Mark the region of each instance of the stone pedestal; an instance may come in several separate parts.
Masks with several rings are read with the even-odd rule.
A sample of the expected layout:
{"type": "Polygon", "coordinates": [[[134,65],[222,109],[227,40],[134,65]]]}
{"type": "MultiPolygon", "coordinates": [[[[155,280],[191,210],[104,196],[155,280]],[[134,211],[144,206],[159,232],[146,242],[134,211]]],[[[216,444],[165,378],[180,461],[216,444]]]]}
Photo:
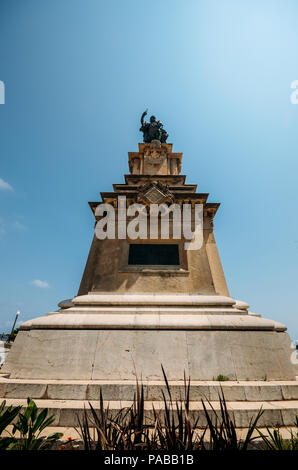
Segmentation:
{"type": "Polygon", "coordinates": [[[233,298],[216,295],[211,296],[184,294],[152,294],[90,294],[73,298],[72,306],[36,319],[23,323],[3,371],[9,373],[11,378],[75,380],[132,380],[137,377],[146,380],[162,380],[161,363],[167,372],[169,380],[181,380],[185,373],[193,380],[212,380],[223,374],[231,380],[295,380],[295,374],[290,359],[290,342],[285,326],[277,322],[252,315],[241,305],[241,309],[237,308],[236,302],[233,298]]]}
{"type": "MultiPolygon", "coordinates": [[[[156,409],[162,407],[161,391],[164,386],[161,368],[162,363],[175,394],[182,390],[184,373],[191,378],[191,411],[202,413],[200,399],[207,396],[217,407],[218,375],[226,376],[229,380],[223,384],[228,406],[235,411],[238,427],[247,427],[252,414],[262,405],[266,409],[262,419],[264,425],[289,425],[294,422],[298,401],[297,373],[291,360],[291,343],[284,324],[251,313],[247,304],[230,297],[213,233],[213,219],[220,204],[207,202],[208,194],[196,192],[196,185],[185,183],[185,176],[180,174],[182,153],[172,153],[172,145],[155,142],[149,144],[139,144],[139,152],[129,153],[130,174],[125,176],[125,184],[115,184],[113,192],[101,193],[103,202],[111,204],[118,214],[119,196],[125,196],[127,205],[140,202],[148,207],[153,203],[202,205],[204,221],[203,245],[199,250],[185,251],[184,239],[176,240],[171,231],[168,241],[159,235],[157,239],[141,240],[122,239],[100,240],[94,237],[77,297],[59,304],[59,310],[23,323],[1,373],[0,384],[0,396],[12,404],[21,403],[29,396],[37,400],[37,404],[55,410],[58,426],[72,426],[77,424],[74,411],[81,412],[89,400],[95,400],[94,406],[98,406],[99,386],[103,389],[104,399],[111,402],[110,408],[116,409],[131,402],[136,378],[144,382],[146,389],[146,410],[149,420],[153,403],[156,409]],[[129,252],[131,243],[174,244],[178,247],[179,265],[139,265],[130,263],[129,252]]],[[[97,221],[96,208],[100,202],[91,202],[90,206],[97,221]]]]}

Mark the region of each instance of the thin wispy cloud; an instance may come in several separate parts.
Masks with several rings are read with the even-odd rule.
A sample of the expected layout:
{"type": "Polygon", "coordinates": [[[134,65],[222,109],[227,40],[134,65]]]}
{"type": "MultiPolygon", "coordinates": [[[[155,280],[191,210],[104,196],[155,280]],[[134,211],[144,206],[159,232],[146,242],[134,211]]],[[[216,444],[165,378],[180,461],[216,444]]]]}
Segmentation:
{"type": "Polygon", "coordinates": [[[37,279],[35,280],[34,280],[30,283],[33,285],[40,288],[49,288],[50,286],[48,282],[37,279]]]}
{"type": "Polygon", "coordinates": [[[13,221],[13,216],[10,216],[8,220],[4,220],[4,219],[0,217],[0,236],[5,234],[8,233],[16,232],[20,232],[28,230],[28,227],[23,223],[24,217],[25,216],[15,216],[15,218],[13,221]]]}
{"type": "Polygon", "coordinates": [[[0,190],[4,190],[13,191],[13,187],[7,182],[1,178],[0,179],[0,190]]]}
{"type": "Polygon", "coordinates": [[[27,226],[23,224],[23,223],[17,220],[16,220],[13,225],[13,227],[17,229],[18,230],[27,230],[27,226]]]}

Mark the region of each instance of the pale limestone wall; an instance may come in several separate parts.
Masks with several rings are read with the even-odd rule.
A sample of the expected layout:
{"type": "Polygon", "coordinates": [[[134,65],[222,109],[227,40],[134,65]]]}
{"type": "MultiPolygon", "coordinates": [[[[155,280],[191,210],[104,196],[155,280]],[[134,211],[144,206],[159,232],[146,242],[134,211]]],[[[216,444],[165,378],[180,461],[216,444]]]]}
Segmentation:
{"type": "Polygon", "coordinates": [[[11,372],[11,378],[35,379],[116,380],[133,380],[136,375],[144,380],[162,380],[161,362],[165,369],[169,380],[182,380],[185,372],[193,380],[214,380],[220,373],[232,380],[295,380],[294,369],[290,361],[290,341],[288,333],[264,331],[231,331],[137,330],[42,330],[20,331],[8,356],[3,372],[11,372]]]}
{"type": "Polygon", "coordinates": [[[214,286],[216,293],[223,295],[229,296],[229,292],[224,273],[222,265],[220,259],[215,239],[213,233],[209,233],[208,240],[206,244],[206,250],[210,268],[214,286]]]}
{"type": "MultiPolygon", "coordinates": [[[[89,292],[167,292],[229,295],[228,289],[213,233],[213,228],[209,220],[204,220],[203,245],[199,250],[184,250],[185,239],[175,240],[172,237],[173,228],[171,219],[170,224],[170,239],[144,240],[99,240],[94,236],[79,291],[77,295],[83,295],[89,292]],[[170,266],[166,267],[147,266],[141,267],[128,265],[129,242],[134,243],[154,243],[163,244],[174,243],[179,244],[180,268],[170,266]]],[[[150,232],[148,223],[148,233],[150,232]]]]}
{"type": "Polygon", "coordinates": [[[182,153],[172,153],[172,144],[165,143],[161,144],[157,141],[150,143],[139,143],[139,152],[128,152],[130,170],[133,175],[178,175],[181,170],[182,153]]]}
{"type": "MultiPolygon", "coordinates": [[[[161,144],[157,140],[149,144],[139,143],[139,152],[129,152],[129,167],[136,180],[128,179],[125,185],[114,185],[114,193],[102,193],[103,201],[113,205],[116,212],[116,221],[118,213],[117,199],[118,195],[127,195],[127,205],[138,202],[148,205],[151,200],[146,186],[138,192],[134,186],[139,182],[151,184],[164,203],[170,204],[173,202],[182,208],[183,203],[192,204],[192,230],[194,230],[195,213],[194,204],[199,203],[204,206],[204,244],[199,250],[185,251],[184,246],[185,240],[138,240],[133,240],[132,243],[175,243],[179,244],[180,260],[180,267],[150,266],[142,267],[128,266],[129,240],[99,240],[94,237],[78,294],[83,295],[89,292],[162,292],[189,293],[229,295],[223,271],[213,235],[213,218],[218,207],[218,203],[212,204],[206,203],[208,194],[196,194],[196,185],[185,185],[183,178],[177,181],[177,176],[181,170],[182,153],[172,153],[172,144],[161,144]],[[149,175],[154,175],[162,187],[156,188],[157,183],[151,180],[149,175]],[[162,178],[170,178],[166,181],[162,178]]],[[[90,203],[96,219],[100,220],[101,216],[96,214],[96,203],[90,203]]],[[[170,220],[170,238],[173,232],[173,216],[170,220]]],[[[150,233],[148,220],[147,233],[150,233]]],[[[159,238],[161,228],[159,223],[159,238]]],[[[129,217],[125,223],[129,223],[129,217]]]]}

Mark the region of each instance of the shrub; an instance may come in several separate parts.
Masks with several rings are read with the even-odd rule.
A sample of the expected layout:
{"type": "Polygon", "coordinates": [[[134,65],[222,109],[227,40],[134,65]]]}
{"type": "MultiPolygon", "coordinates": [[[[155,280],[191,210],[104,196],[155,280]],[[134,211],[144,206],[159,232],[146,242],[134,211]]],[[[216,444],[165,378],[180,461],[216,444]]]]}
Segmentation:
{"type": "MultiPolygon", "coordinates": [[[[10,406],[5,410],[6,401],[5,400],[1,403],[0,408],[0,435],[1,437],[3,431],[6,430],[7,426],[11,424],[18,414],[21,408],[21,406],[17,406],[17,407],[10,406]]],[[[11,436],[10,437],[0,438],[0,450],[8,450],[12,448],[15,442],[15,438],[11,436]]]]}
{"type": "Polygon", "coordinates": [[[259,433],[263,440],[265,444],[267,449],[272,450],[298,450],[298,416],[296,416],[295,426],[297,430],[296,432],[290,431],[290,439],[284,439],[281,434],[279,429],[274,427],[273,431],[266,427],[268,434],[267,436],[262,433],[258,430],[259,433]]]}
{"type": "Polygon", "coordinates": [[[15,441],[13,448],[15,450],[47,450],[52,448],[55,443],[63,434],[61,433],[55,433],[48,436],[40,437],[41,432],[47,427],[51,425],[55,419],[55,416],[47,417],[48,413],[48,409],[43,409],[39,414],[35,403],[31,398],[27,398],[27,408],[24,413],[19,412],[18,420],[14,425],[12,433],[14,435],[18,432],[19,436],[15,441]]]}
{"type": "Polygon", "coordinates": [[[229,381],[230,379],[228,377],[221,374],[219,374],[216,379],[218,381],[229,381]]]}
{"type": "Polygon", "coordinates": [[[131,407],[123,409],[113,415],[109,409],[104,407],[102,393],[100,389],[100,406],[97,412],[89,402],[90,409],[89,413],[84,408],[83,419],[78,418],[79,426],[79,433],[82,439],[85,450],[163,450],[186,451],[203,449],[222,450],[246,450],[256,437],[252,437],[258,421],[263,411],[259,411],[254,420],[251,420],[246,436],[243,440],[237,440],[236,428],[232,413],[228,411],[226,402],[222,389],[219,395],[220,413],[216,412],[211,403],[207,400],[211,409],[208,411],[202,399],[203,408],[207,421],[207,426],[199,436],[198,428],[198,418],[190,418],[190,381],[184,377],[184,398],[174,402],[166,375],[162,367],[168,397],[162,392],[164,409],[158,412],[153,408],[153,422],[149,425],[145,424],[144,414],[144,394],[142,385],[136,384],[136,393],[131,407]],[[208,429],[210,433],[210,443],[203,442],[208,429]]]}

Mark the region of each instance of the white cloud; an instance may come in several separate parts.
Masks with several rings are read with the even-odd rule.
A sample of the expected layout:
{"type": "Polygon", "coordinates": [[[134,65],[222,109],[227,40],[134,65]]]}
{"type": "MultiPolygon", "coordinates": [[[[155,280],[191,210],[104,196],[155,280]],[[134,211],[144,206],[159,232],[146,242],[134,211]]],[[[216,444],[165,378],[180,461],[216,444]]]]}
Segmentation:
{"type": "Polygon", "coordinates": [[[0,237],[6,233],[12,231],[16,231],[20,232],[28,230],[28,228],[23,222],[24,217],[22,216],[16,216],[16,220],[12,221],[12,217],[7,221],[0,217],[0,237]]]}
{"type": "Polygon", "coordinates": [[[27,230],[27,227],[21,222],[17,220],[16,220],[13,225],[15,229],[16,228],[18,230],[27,230]]]}
{"type": "Polygon", "coordinates": [[[0,179],[0,190],[8,190],[13,191],[13,187],[8,183],[1,178],[0,179]]]}
{"type": "Polygon", "coordinates": [[[49,288],[50,286],[48,282],[40,280],[36,279],[38,280],[33,280],[32,283],[34,286],[41,288],[49,288]]]}

